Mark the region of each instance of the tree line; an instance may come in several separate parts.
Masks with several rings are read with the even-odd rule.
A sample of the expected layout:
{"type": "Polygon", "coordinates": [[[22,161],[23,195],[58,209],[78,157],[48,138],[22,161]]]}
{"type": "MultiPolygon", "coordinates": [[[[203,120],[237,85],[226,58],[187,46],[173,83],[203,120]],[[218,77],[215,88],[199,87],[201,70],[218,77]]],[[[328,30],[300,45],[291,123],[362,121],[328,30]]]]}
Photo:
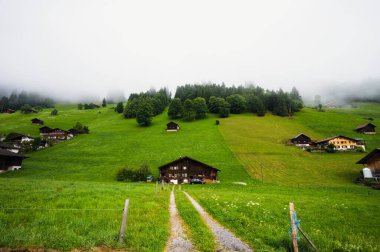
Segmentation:
{"type": "Polygon", "coordinates": [[[303,101],[297,89],[294,86],[290,92],[285,92],[281,89],[277,91],[269,90],[265,90],[259,86],[249,85],[250,86],[226,87],[224,84],[220,85],[214,84],[202,85],[194,84],[192,85],[189,84],[177,87],[175,98],[170,102],[168,113],[169,117],[173,119],[182,119],[188,121],[205,118],[207,112],[218,114],[220,118],[228,117],[230,113],[237,114],[245,112],[250,112],[255,113],[259,116],[264,116],[267,111],[279,116],[292,116],[294,112],[298,112],[303,106],[303,101]]]}
{"type": "MultiPolygon", "coordinates": [[[[152,89],[146,92],[138,93],[132,93],[129,97],[126,105],[123,111],[124,118],[136,118],[137,123],[142,126],[149,126],[151,123],[152,117],[156,115],[161,114],[169,104],[171,95],[169,91],[165,88],[162,88],[158,91],[152,89]]],[[[115,109],[118,113],[123,105],[119,103],[115,109]]]]}
{"type": "Polygon", "coordinates": [[[32,108],[35,108],[37,111],[41,108],[49,108],[54,107],[54,100],[50,98],[44,97],[40,95],[33,93],[28,93],[24,91],[20,93],[14,92],[13,92],[8,96],[3,95],[0,101],[0,112],[4,112],[6,109],[19,110],[24,106],[32,108]]]}

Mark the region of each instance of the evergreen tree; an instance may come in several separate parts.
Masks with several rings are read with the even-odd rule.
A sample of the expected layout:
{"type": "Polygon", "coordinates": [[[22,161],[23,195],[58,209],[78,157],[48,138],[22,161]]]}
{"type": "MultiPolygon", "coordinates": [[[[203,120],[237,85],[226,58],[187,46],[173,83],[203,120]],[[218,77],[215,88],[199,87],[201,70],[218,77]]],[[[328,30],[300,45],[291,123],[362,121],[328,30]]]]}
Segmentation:
{"type": "Polygon", "coordinates": [[[122,102],[118,102],[116,108],[115,107],[115,112],[120,113],[122,113],[124,109],[123,104],[122,102]]]}
{"type": "Polygon", "coordinates": [[[221,105],[218,110],[219,110],[219,116],[220,118],[224,118],[229,117],[230,111],[230,104],[228,102],[224,101],[221,105]]]}
{"type": "Polygon", "coordinates": [[[217,97],[213,96],[211,96],[209,100],[208,108],[209,108],[210,113],[219,113],[219,108],[222,107],[225,101],[224,98],[217,97]]]}
{"type": "Polygon", "coordinates": [[[139,98],[133,98],[132,100],[128,100],[128,101],[126,105],[123,113],[125,118],[135,118],[136,116],[137,109],[139,104],[139,98]]]}
{"type": "Polygon", "coordinates": [[[198,119],[202,119],[206,117],[207,110],[207,106],[206,101],[205,99],[201,97],[198,97],[193,100],[193,108],[195,112],[195,118],[198,119]]]}
{"type": "Polygon", "coordinates": [[[83,109],[83,105],[84,104],[80,103],[78,105],[78,110],[82,110],[83,109]]]}
{"type": "Polygon", "coordinates": [[[242,95],[238,94],[234,94],[229,96],[228,96],[226,100],[230,105],[230,109],[231,113],[238,114],[244,112],[246,107],[246,101],[244,97],[242,95]]]}
{"type": "Polygon", "coordinates": [[[195,114],[193,101],[189,99],[186,99],[183,105],[183,111],[182,116],[183,120],[187,121],[191,121],[195,120],[195,114]]]}
{"type": "Polygon", "coordinates": [[[148,101],[149,100],[144,99],[139,102],[136,111],[136,120],[139,125],[144,126],[148,126],[151,124],[153,113],[153,109],[151,105],[148,101]]]}
{"type": "Polygon", "coordinates": [[[58,114],[58,110],[57,109],[54,109],[51,111],[51,115],[56,116],[58,114]]]}
{"type": "Polygon", "coordinates": [[[174,98],[170,103],[168,111],[168,116],[172,119],[177,119],[181,117],[183,109],[182,103],[180,99],[178,98],[174,98]]]}
{"type": "Polygon", "coordinates": [[[103,97],[102,103],[102,107],[106,107],[107,105],[106,99],[104,98],[103,97]]]}

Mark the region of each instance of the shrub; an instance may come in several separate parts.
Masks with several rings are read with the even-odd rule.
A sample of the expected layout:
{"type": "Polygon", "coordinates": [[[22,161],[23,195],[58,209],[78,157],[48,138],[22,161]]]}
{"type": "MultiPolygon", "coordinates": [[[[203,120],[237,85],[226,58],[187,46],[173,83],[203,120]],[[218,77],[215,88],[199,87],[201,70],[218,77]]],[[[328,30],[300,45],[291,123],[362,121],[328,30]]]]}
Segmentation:
{"type": "Polygon", "coordinates": [[[52,113],[50,114],[54,116],[58,114],[58,110],[57,109],[53,109],[51,112],[52,113]]]}
{"type": "Polygon", "coordinates": [[[327,144],[326,151],[328,153],[335,153],[336,152],[335,147],[335,145],[333,144],[329,144],[328,146],[327,144]]]}
{"type": "Polygon", "coordinates": [[[135,170],[128,167],[123,168],[119,170],[116,176],[117,181],[134,182],[141,181],[145,181],[148,175],[150,175],[150,171],[148,166],[147,164],[143,164],[138,168],[140,169],[135,170]]]}

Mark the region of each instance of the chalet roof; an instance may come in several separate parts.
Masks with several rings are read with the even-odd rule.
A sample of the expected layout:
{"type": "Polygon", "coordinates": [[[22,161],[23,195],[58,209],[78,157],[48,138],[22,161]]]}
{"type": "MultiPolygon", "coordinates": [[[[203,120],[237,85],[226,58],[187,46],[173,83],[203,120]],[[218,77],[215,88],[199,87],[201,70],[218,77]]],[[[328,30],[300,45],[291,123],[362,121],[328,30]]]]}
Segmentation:
{"type": "Polygon", "coordinates": [[[0,143],[0,148],[13,149],[19,149],[19,148],[14,146],[10,144],[0,143]]]}
{"type": "Polygon", "coordinates": [[[360,160],[357,162],[355,163],[358,164],[367,164],[368,160],[372,158],[373,156],[378,155],[380,156],[380,148],[377,148],[375,149],[360,160]]]}
{"type": "Polygon", "coordinates": [[[47,126],[46,126],[39,128],[39,131],[42,132],[49,132],[53,130],[53,129],[47,126]]]}
{"type": "Polygon", "coordinates": [[[377,126],[371,123],[367,123],[367,124],[360,125],[355,128],[355,130],[358,130],[366,127],[367,126],[372,126],[374,128],[377,126]]]}
{"type": "Polygon", "coordinates": [[[6,150],[0,149],[0,156],[11,157],[15,157],[24,158],[22,159],[28,158],[28,157],[21,154],[16,153],[6,150]]]}
{"type": "Polygon", "coordinates": [[[159,167],[160,170],[165,167],[172,165],[176,163],[184,160],[188,160],[202,165],[215,170],[220,171],[220,170],[216,168],[202,162],[191,158],[186,156],[182,157],[180,157],[180,158],[166,164],[159,167]]]}
{"type": "Polygon", "coordinates": [[[315,142],[315,144],[327,142],[335,138],[343,138],[357,142],[360,141],[360,140],[348,137],[341,135],[337,135],[339,136],[334,136],[329,138],[323,139],[315,142]]]}
{"type": "Polygon", "coordinates": [[[32,137],[32,136],[20,133],[16,133],[12,132],[13,133],[9,133],[6,138],[7,140],[11,140],[16,139],[22,137],[26,137],[34,139],[34,137],[32,137]]]}
{"type": "Polygon", "coordinates": [[[297,135],[290,139],[295,139],[303,135],[304,136],[305,136],[309,138],[311,137],[309,137],[308,136],[303,133],[301,133],[297,135]]]}
{"type": "Polygon", "coordinates": [[[174,125],[179,126],[178,124],[172,121],[168,123],[167,122],[167,126],[174,124],[174,125]]]}

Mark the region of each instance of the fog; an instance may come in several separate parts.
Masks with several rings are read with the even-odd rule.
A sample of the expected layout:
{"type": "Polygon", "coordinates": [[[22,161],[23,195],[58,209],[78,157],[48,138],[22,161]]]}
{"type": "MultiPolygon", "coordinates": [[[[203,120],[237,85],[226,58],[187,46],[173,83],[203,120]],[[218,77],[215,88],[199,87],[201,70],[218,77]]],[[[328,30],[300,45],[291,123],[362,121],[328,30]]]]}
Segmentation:
{"type": "Polygon", "coordinates": [[[372,0],[291,1],[287,0],[270,1],[241,0],[237,1],[209,0],[178,1],[170,0],[154,1],[96,0],[0,0],[0,90],[32,91],[49,95],[62,100],[99,99],[113,93],[123,93],[126,97],[132,92],[139,92],[153,88],[167,87],[174,93],[176,86],[188,83],[223,82],[227,85],[254,83],[264,88],[289,90],[295,85],[304,97],[310,99],[316,94],[327,95],[357,94],[356,90],[373,95],[373,91],[360,89],[360,85],[367,84],[379,94],[380,64],[380,14],[380,1],[372,0]]]}

